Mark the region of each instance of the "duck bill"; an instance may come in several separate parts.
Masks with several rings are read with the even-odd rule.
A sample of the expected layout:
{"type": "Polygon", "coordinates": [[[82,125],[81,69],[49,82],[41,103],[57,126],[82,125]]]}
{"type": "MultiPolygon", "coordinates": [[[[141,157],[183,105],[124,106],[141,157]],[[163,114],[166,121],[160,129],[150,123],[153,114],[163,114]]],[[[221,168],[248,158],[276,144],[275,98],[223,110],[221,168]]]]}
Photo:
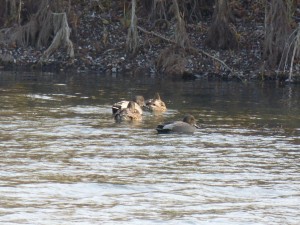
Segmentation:
{"type": "Polygon", "coordinates": [[[142,108],[143,110],[150,111],[150,107],[146,105],[145,104],[142,108]]]}
{"type": "Polygon", "coordinates": [[[198,129],[200,129],[200,126],[196,124],[194,124],[194,128],[195,127],[198,129]]]}

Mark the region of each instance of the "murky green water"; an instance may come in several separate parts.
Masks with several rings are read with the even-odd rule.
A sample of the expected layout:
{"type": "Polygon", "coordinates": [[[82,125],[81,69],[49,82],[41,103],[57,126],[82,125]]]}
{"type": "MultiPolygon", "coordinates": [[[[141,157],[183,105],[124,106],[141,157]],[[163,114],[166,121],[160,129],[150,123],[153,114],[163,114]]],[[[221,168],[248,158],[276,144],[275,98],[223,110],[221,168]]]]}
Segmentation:
{"type": "Polygon", "coordinates": [[[252,224],[300,224],[300,86],[285,86],[255,83],[243,84],[200,80],[188,82],[155,79],[147,76],[131,77],[100,75],[6,73],[0,72],[0,175],[0,224],[37,224],[41,225],[98,224],[227,224],[233,225],[252,224]],[[145,114],[142,122],[130,124],[126,123],[116,124],[111,116],[111,104],[122,99],[127,99],[137,94],[142,94],[146,97],[151,97],[158,90],[169,109],[164,115],[145,114]],[[196,117],[202,128],[193,135],[157,135],[154,129],[158,123],[169,120],[180,119],[188,111],[196,117]]]}

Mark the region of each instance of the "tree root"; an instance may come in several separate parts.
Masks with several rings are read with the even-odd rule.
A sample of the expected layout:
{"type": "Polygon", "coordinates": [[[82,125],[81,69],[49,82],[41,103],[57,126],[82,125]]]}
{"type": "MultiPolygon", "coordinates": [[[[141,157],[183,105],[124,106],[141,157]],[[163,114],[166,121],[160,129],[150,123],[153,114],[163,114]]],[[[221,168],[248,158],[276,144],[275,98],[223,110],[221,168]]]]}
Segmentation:
{"type": "Polygon", "coordinates": [[[44,52],[42,58],[41,56],[40,62],[44,61],[54,52],[61,46],[66,46],[67,48],[67,53],[71,59],[72,58],[74,57],[74,50],[72,41],[69,39],[71,30],[70,29],[68,25],[66,13],[53,13],[53,18],[54,30],[55,36],[51,44],[45,52],[44,52]]]}

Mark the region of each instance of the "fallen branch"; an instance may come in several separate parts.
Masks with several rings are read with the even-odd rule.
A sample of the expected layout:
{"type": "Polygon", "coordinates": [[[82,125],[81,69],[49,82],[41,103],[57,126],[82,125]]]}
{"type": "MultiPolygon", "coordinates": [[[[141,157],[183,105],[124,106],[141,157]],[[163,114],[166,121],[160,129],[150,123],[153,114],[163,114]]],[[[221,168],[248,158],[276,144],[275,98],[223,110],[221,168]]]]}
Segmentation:
{"type": "MultiPolygon", "coordinates": [[[[218,61],[220,63],[227,69],[231,72],[233,72],[233,69],[232,69],[223,61],[211,55],[203,50],[200,50],[193,47],[189,47],[187,48],[183,48],[186,50],[196,52],[200,54],[206,55],[214,60],[218,61]]],[[[138,29],[147,34],[149,34],[160,38],[168,42],[176,45],[177,44],[174,40],[170,39],[167,38],[162,35],[152,31],[150,32],[139,26],[137,26],[138,29]]]]}
{"type": "Polygon", "coordinates": [[[148,34],[161,38],[161,39],[166,41],[170,43],[176,44],[177,43],[173,40],[169,39],[158,33],[151,31],[151,32],[146,30],[143,28],[139,26],[137,26],[138,29],[147,34],[148,34]]]}
{"type": "Polygon", "coordinates": [[[118,47],[116,48],[108,49],[103,52],[102,54],[104,55],[110,52],[116,51],[121,49],[124,47],[118,47]]]}
{"type": "MultiPolygon", "coordinates": [[[[231,72],[233,72],[233,69],[232,69],[223,61],[217,58],[202,50],[197,50],[200,51],[200,53],[205,55],[213,59],[214,60],[218,61],[219,62],[226,68],[231,72]]],[[[193,48],[191,49],[196,50],[198,49],[193,48]]]]}

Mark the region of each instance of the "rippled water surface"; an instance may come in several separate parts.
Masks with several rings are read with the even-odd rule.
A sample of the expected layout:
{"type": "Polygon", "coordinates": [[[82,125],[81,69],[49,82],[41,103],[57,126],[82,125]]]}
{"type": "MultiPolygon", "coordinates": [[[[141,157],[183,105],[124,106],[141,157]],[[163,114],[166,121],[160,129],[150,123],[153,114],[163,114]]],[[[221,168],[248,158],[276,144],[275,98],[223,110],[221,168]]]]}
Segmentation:
{"type": "Polygon", "coordinates": [[[300,85],[283,86],[279,84],[242,83],[199,80],[186,82],[156,79],[148,76],[135,77],[82,74],[53,74],[7,73],[1,72],[0,77],[0,217],[0,224],[28,224],[51,225],[88,224],[224,224],[229,225],[252,224],[293,224],[298,225],[300,219],[300,85]],[[116,124],[111,115],[111,104],[122,99],[129,99],[138,93],[148,98],[153,96],[158,90],[169,109],[163,115],[145,114],[142,122],[116,124]],[[196,117],[201,127],[194,135],[157,135],[154,128],[163,121],[180,120],[185,113],[191,113],[196,117]]]}

